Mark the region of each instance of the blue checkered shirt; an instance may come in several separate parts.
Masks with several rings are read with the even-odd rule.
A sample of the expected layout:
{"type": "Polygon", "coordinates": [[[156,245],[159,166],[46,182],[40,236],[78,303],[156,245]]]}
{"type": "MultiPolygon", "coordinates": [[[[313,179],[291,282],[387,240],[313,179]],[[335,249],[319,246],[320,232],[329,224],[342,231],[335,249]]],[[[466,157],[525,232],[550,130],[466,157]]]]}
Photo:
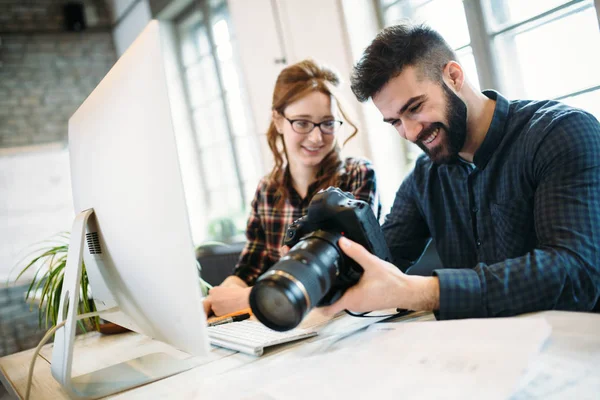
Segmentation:
{"type": "Polygon", "coordinates": [[[444,267],[433,272],[440,280],[440,309],[435,313],[438,319],[509,316],[527,312],[552,309],[586,311],[599,309],[600,285],[600,125],[594,117],[584,111],[568,107],[556,101],[509,101],[495,91],[484,91],[485,95],[496,101],[495,111],[486,137],[474,156],[473,163],[461,162],[436,166],[425,155],[419,158],[414,169],[398,190],[394,204],[382,227],[395,264],[404,271],[418,260],[428,242],[433,239],[444,267]]]}

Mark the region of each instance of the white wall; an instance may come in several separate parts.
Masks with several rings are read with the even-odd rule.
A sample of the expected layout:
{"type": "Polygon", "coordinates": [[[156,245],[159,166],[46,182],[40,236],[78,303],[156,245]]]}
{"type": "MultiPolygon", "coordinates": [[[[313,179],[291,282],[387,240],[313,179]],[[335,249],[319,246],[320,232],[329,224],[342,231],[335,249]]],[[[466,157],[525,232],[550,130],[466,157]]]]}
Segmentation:
{"type": "MultiPolygon", "coordinates": [[[[40,248],[36,244],[60,232],[70,231],[74,216],[72,202],[68,151],[61,145],[52,145],[33,148],[8,149],[0,150],[0,284],[6,282],[12,267],[33,249],[40,248]]],[[[25,282],[33,276],[33,270],[25,276],[25,282]]],[[[21,264],[14,270],[17,272],[25,265],[21,264]]],[[[15,279],[16,272],[10,278],[15,279]]]]}

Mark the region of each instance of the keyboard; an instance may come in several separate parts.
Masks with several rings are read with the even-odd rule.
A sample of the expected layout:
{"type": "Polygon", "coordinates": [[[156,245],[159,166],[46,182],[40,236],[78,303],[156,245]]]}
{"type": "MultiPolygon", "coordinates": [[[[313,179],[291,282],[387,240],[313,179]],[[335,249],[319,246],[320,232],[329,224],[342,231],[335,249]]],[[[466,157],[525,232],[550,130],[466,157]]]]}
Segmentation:
{"type": "Polygon", "coordinates": [[[208,327],[208,334],[211,344],[217,346],[226,348],[248,354],[258,356],[263,354],[266,347],[282,344],[318,335],[316,329],[301,329],[297,328],[284,332],[280,332],[272,330],[258,321],[250,320],[244,320],[246,321],[234,322],[208,327]]]}

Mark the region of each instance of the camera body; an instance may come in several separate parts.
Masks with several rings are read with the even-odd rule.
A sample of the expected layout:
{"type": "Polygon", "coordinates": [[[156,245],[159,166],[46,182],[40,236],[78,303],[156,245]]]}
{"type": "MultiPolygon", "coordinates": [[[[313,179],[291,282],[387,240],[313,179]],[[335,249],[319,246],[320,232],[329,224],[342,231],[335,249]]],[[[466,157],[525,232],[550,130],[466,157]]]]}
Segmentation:
{"type": "Polygon", "coordinates": [[[282,331],[291,329],[298,325],[312,307],[330,305],[339,299],[347,289],[358,282],[363,272],[362,267],[343,253],[338,244],[339,237],[344,236],[364,246],[369,252],[386,261],[391,261],[391,256],[377,220],[370,206],[364,201],[356,200],[352,194],[342,191],[338,188],[331,187],[316,194],[310,202],[307,214],[288,227],[283,243],[291,247],[290,251],[257,280],[250,294],[250,304],[253,312],[261,322],[272,329],[282,331]]]}
{"type": "MultiPolygon", "coordinates": [[[[358,200],[350,193],[342,191],[338,188],[330,187],[314,195],[309,205],[307,214],[290,225],[286,232],[284,243],[292,250],[297,243],[312,237],[328,238],[335,239],[333,245],[337,248],[337,241],[341,235],[360,244],[373,254],[386,261],[391,261],[391,256],[388,249],[379,224],[370,206],[366,202],[358,200]],[[319,231],[330,233],[331,235],[322,235],[319,231]]],[[[339,250],[341,259],[336,268],[336,276],[332,284],[331,288],[319,302],[316,306],[324,306],[332,304],[340,298],[347,289],[357,283],[363,272],[362,267],[339,250]]]]}

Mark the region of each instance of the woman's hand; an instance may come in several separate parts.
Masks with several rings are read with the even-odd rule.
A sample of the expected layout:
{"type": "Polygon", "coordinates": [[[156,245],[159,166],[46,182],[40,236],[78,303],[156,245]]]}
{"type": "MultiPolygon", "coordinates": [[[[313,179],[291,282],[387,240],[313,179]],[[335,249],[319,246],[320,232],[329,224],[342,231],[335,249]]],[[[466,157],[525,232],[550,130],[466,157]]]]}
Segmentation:
{"type": "Polygon", "coordinates": [[[218,286],[212,288],[204,303],[206,311],[208,302],[213,313],[217,316],[228,314],[242,309],[249,308],[249,296],[251,289],[251,287],[244,288],[232,286],[218,286]]]}
{"type": "Polygon", "coordinates": [[[208,296],[203,301],[204,310],[207,317],[213,312],[217,317],[223,315],[249,307],[249,295],[251,288],[243,280],[236,276],[229,276],[220,286],[216,286],[211,289],[208,296]]]}

